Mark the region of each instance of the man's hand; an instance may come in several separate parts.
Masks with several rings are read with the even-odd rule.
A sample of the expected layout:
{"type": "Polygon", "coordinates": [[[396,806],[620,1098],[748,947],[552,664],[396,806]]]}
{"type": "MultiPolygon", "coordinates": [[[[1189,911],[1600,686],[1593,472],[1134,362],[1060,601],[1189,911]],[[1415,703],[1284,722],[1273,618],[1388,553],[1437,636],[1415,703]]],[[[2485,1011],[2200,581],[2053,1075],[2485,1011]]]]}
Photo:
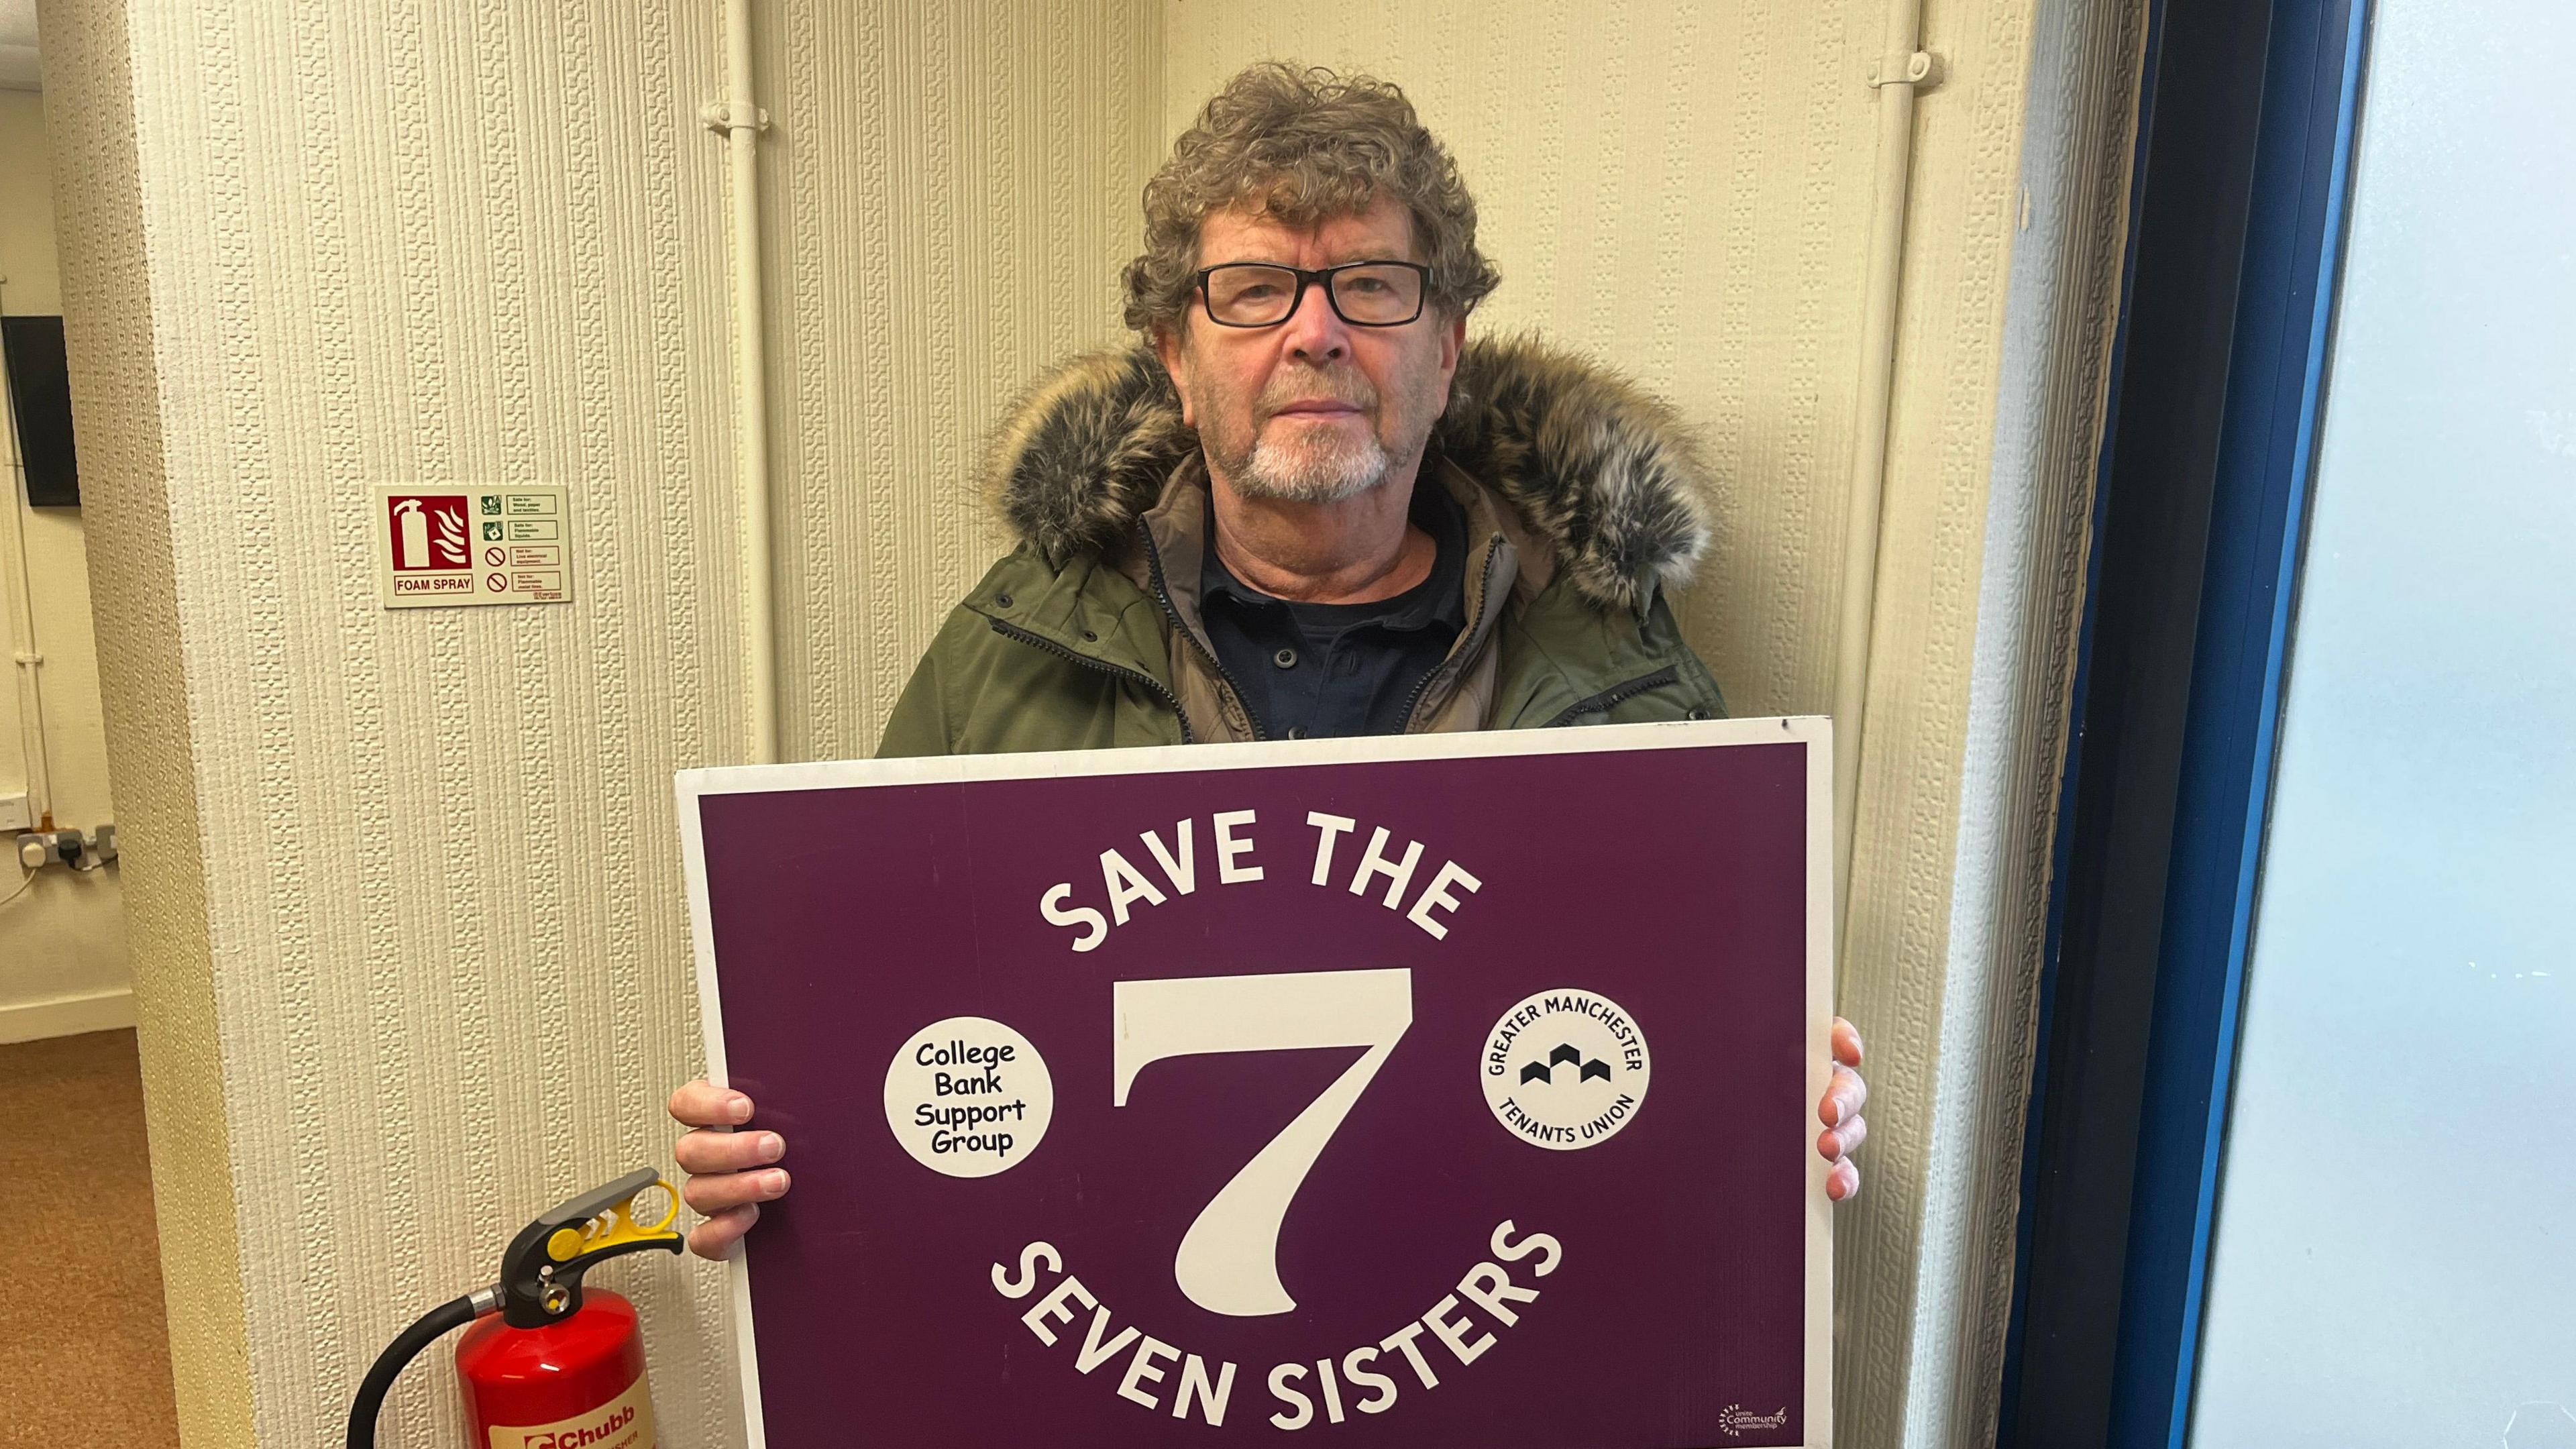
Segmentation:
{"type": "Polygon", "coordinates": [[[1850,1023],[1837,1015],[1831,1027],[1831,1052],[1836,1063],[1830,1084],[1819,1105],[1819,1117],[1825,1128],[1817,1140],[1817,1152],[1832,1165],[1826,1181],[1829,1200],[1846,1201],[1859,1191],[1860,1175],[1849,1155],[1864,1142],[1867,1131],[1861,1112],[1867,1096],[1866,1086],[1856,1069],[1861,1065],[1863,1050],[1859,1035],[1850,1023]]]}
{"type": "Polygon", "coordinates": [[[685,1204],[706,1218],[689,1232],[686,1243],[693,1252],[711,1259],[722,1259],[759,1216],[759,1203],[781,1197],[790,1185],[788,1172],[768,1166],[782,1159],[786,1144],[776,1132],[736,1130],[750,1121],[754,1105],[746,1095],[698,1079],[673,1091],[667,1107],[672,1118],[693,1129],[679,1139],[676,1150],[678,1165],[689,1175],[681,1194],[685,1204]]]}

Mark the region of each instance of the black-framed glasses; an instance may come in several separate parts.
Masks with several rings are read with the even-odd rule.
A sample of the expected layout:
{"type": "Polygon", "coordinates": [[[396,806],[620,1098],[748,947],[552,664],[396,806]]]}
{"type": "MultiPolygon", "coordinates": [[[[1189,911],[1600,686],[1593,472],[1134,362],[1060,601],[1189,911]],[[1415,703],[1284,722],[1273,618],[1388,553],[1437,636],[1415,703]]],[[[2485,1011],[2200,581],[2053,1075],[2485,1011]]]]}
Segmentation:
{"type": "Polygon", "coordinates": [[[1394,260],[1365,260],[1314,270],[1264,263],[1227,263],[1200,269],[1194,276],[1208,316],[1217,325],[1247,329],[1277,325],[1293,316],[1309,285],[1321,284],[1335,313],[1350,326],[1387,327],[1409,324],[1422,314],[1433,271],[1428,265],[1394,260]]]}

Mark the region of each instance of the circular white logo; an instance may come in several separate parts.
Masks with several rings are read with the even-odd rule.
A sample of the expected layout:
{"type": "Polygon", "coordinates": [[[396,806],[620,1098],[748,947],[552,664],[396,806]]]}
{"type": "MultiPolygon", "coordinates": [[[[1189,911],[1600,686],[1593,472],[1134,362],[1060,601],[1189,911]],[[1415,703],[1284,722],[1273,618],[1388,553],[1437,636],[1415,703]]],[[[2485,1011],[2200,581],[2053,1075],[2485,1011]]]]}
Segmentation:
{"type": "Polygon", "coordinates": [[[1606,997],[1582,989],[1564,988],[1531,994],[1502,1015],[1485,1041],[1478,1060],[1479,1080],[1491,1111],[1504,1127],[1522,1140],[1553,1150],[1575,1150],[1601,1144],[1634,1119],[1646,1095],[1652,1071],[1646,1041],[1632,1017],[1606,997]]]}
{"type": "Polygon", "coordinates": [[[940,1020],[914,1034],[896,1053],[886,1072],[885,1095],[886,1118],[897,1141],[918,1161],[937,1172],[960,1178],[988,1177],[1018,1165],[1038,1146],[1052,1118],[1053,1092],[1050,1074],[1040,1054],[1024,1036],[1001,1022],[973,1015],[940,1020]]]}

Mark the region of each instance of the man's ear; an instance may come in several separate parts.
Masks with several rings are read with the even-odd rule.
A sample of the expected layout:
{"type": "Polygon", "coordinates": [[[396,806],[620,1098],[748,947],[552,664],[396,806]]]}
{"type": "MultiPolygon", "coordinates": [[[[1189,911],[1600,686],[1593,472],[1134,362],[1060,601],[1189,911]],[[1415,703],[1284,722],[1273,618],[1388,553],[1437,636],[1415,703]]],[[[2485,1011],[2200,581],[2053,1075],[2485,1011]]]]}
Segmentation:
{"type": "Polygon", "coordinates": [[[1183,423],[1187,426],[1196,427],[1191,390],[1187,383],[1185,347],[1174,329],[1158,325],[1152,330],[1152,346],[1173,384],[1181,403],[1183,423]]]}
{"type": "Polygon", "coordinates": [[[1453,396],[1454,376],[1462,356],[1465,318],[1463,313],[1454,316],[1444,316],[1439,323],[1439,399],[1441,412],[1445,413],[1453,396]]]}

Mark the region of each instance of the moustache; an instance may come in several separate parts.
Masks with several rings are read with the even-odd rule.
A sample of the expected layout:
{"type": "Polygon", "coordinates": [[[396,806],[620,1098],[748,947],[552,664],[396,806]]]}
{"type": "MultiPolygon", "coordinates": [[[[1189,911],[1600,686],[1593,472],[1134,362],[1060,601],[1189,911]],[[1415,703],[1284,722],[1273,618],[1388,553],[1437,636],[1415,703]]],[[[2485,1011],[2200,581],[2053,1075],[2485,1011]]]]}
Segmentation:
{"type": "Polygon", "coordinates": [[[1275,415],[1291,406],[1303,403],[1326,402],[1340,403],[1365,410],[1373,409],[1378,401],[1377,392],[1363,379],[1353,376],[1321,375],[1311,380],[1283,379],[1264,389],[1256,403],[1265,417],[1275,415]]]}

